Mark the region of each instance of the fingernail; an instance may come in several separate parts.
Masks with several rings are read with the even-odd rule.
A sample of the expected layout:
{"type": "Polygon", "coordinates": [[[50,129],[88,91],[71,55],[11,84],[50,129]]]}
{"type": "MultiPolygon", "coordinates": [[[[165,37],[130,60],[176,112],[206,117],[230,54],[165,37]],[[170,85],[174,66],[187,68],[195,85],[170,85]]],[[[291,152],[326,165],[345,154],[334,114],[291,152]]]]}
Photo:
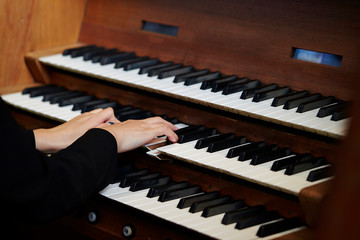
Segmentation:
{"type": "Polygon", "coordinates": [[[115,124],[112,122],[111,122],[107,122],[111,125],[115,124]]]}

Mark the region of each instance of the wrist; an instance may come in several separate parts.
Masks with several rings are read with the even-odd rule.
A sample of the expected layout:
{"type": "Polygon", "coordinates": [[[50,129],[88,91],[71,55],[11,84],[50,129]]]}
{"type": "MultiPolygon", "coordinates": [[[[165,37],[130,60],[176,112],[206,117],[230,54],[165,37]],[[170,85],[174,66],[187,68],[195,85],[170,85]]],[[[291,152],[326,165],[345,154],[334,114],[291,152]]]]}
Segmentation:
{"type": "Polygon", "coordinates": [[[59,141],[55,138],[56,134],[55,134],[53,129],[36,129],[35,131],[34,129],[35,145],[36,149],[43,152],[52,153],[57,151],[60,149],[61,149],[59,141]]]}

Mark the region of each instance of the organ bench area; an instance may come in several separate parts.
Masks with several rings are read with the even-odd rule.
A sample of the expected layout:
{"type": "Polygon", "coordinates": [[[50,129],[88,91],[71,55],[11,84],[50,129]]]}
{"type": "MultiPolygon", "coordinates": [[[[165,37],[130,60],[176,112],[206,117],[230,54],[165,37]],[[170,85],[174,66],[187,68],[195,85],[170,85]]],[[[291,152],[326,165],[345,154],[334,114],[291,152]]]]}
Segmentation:
{"type": "Polygon", "coordinates": [[[325,198],[331,197],[333,184],[337,179],[344,143],[354,126],[352,111],[357,105],[352,97],[359,66],[359,4],[355,1],[327,1],[321,4],[313,1],[269,1],[263,0],[243,1],[134,1],[88,0],[78,42],[26,54],[25,61],[34,79],[30,87],[14,86],[1,90],[2,97],[9,105],[18,122],[26,127],[48,127],[67,121],[84,112],[99,108],[112,107],[117,118],[122,121],[160,116],[175,124],[178,128],[179,143],[170,144],[161,136],[142,148],[119,155],[119,164],[116,177],[110,185],[72,213],[56,223],[92,239],[310,239],[324,237],[322,229],[325,198]]]}

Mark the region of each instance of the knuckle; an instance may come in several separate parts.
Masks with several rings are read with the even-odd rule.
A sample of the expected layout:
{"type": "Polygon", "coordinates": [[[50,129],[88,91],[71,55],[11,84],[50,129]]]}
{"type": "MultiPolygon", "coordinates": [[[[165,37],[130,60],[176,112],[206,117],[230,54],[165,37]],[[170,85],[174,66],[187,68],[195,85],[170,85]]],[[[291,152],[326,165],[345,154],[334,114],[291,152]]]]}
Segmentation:
{"type": "Polygon", "coordinates": [[[163,124],[161,126],[163,132],[165,132],[169,131],[169,127],[167,125],[163,124]]]}
{"type": "Polygon", "coordinates": [[[113,114],[114,113],[114,109],[111,107],[109,107],[104,110],[106,110],[113,114]]]}
{"type": "Polygon", "coordinates": [[[160,116],[156,116],[149,119],[152,120],[157,121],[155,122],[161,121],[162,118],[160,116]]]}

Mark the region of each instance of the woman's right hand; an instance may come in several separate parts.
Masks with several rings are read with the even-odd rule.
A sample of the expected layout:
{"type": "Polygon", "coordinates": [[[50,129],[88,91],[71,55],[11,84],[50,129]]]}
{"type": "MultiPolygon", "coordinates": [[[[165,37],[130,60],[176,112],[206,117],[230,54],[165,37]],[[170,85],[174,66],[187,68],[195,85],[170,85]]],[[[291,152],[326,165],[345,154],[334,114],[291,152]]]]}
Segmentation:
{"type": "Polygon", "coordinates": [[[108,131],[115,137],[117,144],[118,149],[118,153],[125,152],[137,148],[146,144],[158,136],[165,135],[173,142],[177,142],[178,138],[174,131],[178,129],[174,125],[160,117],[154,117],[141,120],[126,120],[128,121],[114,123],[113,125],[109,124],[103,124],[100,128],[108,131]]]}

